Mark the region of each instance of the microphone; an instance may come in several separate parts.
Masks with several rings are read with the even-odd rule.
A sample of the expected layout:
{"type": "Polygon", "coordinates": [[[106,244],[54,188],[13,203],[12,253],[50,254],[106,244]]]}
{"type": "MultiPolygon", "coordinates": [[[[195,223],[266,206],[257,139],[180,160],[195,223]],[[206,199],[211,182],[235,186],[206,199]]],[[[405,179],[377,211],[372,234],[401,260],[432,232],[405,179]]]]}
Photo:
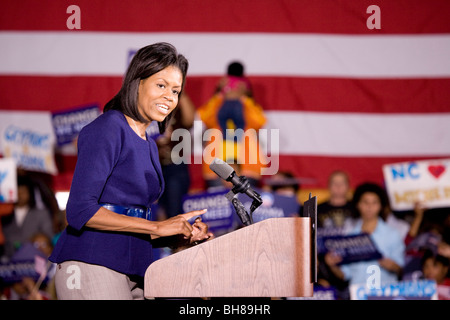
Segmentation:
{"type": "Polygon", "coordinates": [[[239,177],[234,170],[229,164],[218,158],[215,158],[209,166],[212,171],[214,172],[221,178],[232,183],[234,187],[233,187],[232,191],[235,193],[244,193],[248,196],[254,200],[252,206],[252,211],[262,204],[262,200],[260,195],[250,187],[250,184],[247,178],[244,176],[239,177]]]}

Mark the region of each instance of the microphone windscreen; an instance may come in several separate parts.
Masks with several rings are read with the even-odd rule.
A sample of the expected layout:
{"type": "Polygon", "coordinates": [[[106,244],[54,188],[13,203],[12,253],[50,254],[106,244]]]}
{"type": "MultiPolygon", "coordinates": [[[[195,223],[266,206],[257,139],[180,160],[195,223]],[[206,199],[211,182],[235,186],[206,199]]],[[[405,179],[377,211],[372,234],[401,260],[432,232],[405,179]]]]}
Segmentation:
{"type": "Polygon", "coordinates": [[[227,180],[231,175],[234,171],[234,169],[227,163],[220,159],[216,158],[214,158],[214,159],[209,166],[212,171],[214,172],[220,177],[225,180],[227,180]]]}

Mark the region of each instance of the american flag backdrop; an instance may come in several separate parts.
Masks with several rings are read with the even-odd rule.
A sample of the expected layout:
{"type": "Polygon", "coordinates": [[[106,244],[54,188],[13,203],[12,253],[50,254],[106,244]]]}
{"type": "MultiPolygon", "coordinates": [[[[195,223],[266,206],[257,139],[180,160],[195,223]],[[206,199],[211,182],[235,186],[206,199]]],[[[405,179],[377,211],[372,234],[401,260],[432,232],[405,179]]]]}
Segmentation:
{"type": "MultiPolygon", "coordinates": [[[[268,119],[266,127],[280,129],[280,170],[292,171],[297,177],[310,178],[309,188],[326,188],[328,175],[337,168],[349,171],[352,187],[367,180],[383,183],[382,164],[397,162],[450,157],[450,0],[319,0],[173,0],[169,1],[135,0],[128,1],[116,0],[28,0],[30,1],[0,1],[0,111],[55,111],[96,103],[102,107],[119,90],[130,55],[142,46],[161,41],[170,42],[189,59],[190,65],[185,91],[198,107],[207,101],[230,61],[239,60],[243,62],[255,92],[255,99],[264,109],[268,119]],[[80,29],[69,29],[67,25],[73,12],[66,9],[71,5],[78,5],[80,29]],[[375,11],[367,10],[373,4],[379,8],[379,29],[367,27],[375,11]]],[[[54,177],[55,189],[68,190],[76,158],[74,154],[58,156],[59,174],[54,177]]],[[[192,164],[192,188],[201,188],[201,165],[192,164]]]]}

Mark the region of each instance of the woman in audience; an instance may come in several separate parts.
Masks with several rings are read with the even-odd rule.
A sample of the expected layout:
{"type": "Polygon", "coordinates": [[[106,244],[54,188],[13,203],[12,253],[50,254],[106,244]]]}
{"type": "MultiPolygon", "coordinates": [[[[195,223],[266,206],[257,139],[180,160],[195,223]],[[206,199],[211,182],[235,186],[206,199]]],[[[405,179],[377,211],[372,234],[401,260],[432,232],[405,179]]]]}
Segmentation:
{"type": "Polygon", "coordinates": [[[360,261],[342,265],[338,265],[342,261],[341,257],[332,252],[328,252],[325,256],[325,261],[335,275],[344,280],[349,280],[350,285],[358,283],[368,283],[369,279],[372,279],[373,274],[380,277],[376,283],[383,283],[397,281],[401,272],[404,261],[404,252],[405,246],[403,240],[397,230],[390,227],[381,218],[387,204],[387,198],[383,189],[378,185],[371,183],[366,183],[357,187],[353,197],[353,201],[359,217],[351,234],[368,233],[382,256],[379,260],[360,261]],[[379,272],[373,273],[373,266],[378,267],[379,272]]]}

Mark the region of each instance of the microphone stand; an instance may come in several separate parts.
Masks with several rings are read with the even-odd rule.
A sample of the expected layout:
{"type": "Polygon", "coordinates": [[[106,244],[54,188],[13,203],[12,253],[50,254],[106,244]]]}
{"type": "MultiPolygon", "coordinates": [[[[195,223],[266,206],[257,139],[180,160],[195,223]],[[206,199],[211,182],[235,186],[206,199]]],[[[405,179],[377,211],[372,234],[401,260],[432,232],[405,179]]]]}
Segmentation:
{"type": "Polygon", "coordinates": [[[239,217],[242,223],[246,226],[253,224],[253,217],[252,215],[254,210],[259,207],[262,203],[261,197],[257,194],[257,198],[253,200],[250,210],[250,214],[248,214],[244,206],[240,200],[235,195],[240,192],[244,194],[246,190],[249,186],[249,181],[243,176],[241,176],[240,179],[242,183],[241,185],[233,187],[225,196],[233,205],[237,214],[239,217]]]}

